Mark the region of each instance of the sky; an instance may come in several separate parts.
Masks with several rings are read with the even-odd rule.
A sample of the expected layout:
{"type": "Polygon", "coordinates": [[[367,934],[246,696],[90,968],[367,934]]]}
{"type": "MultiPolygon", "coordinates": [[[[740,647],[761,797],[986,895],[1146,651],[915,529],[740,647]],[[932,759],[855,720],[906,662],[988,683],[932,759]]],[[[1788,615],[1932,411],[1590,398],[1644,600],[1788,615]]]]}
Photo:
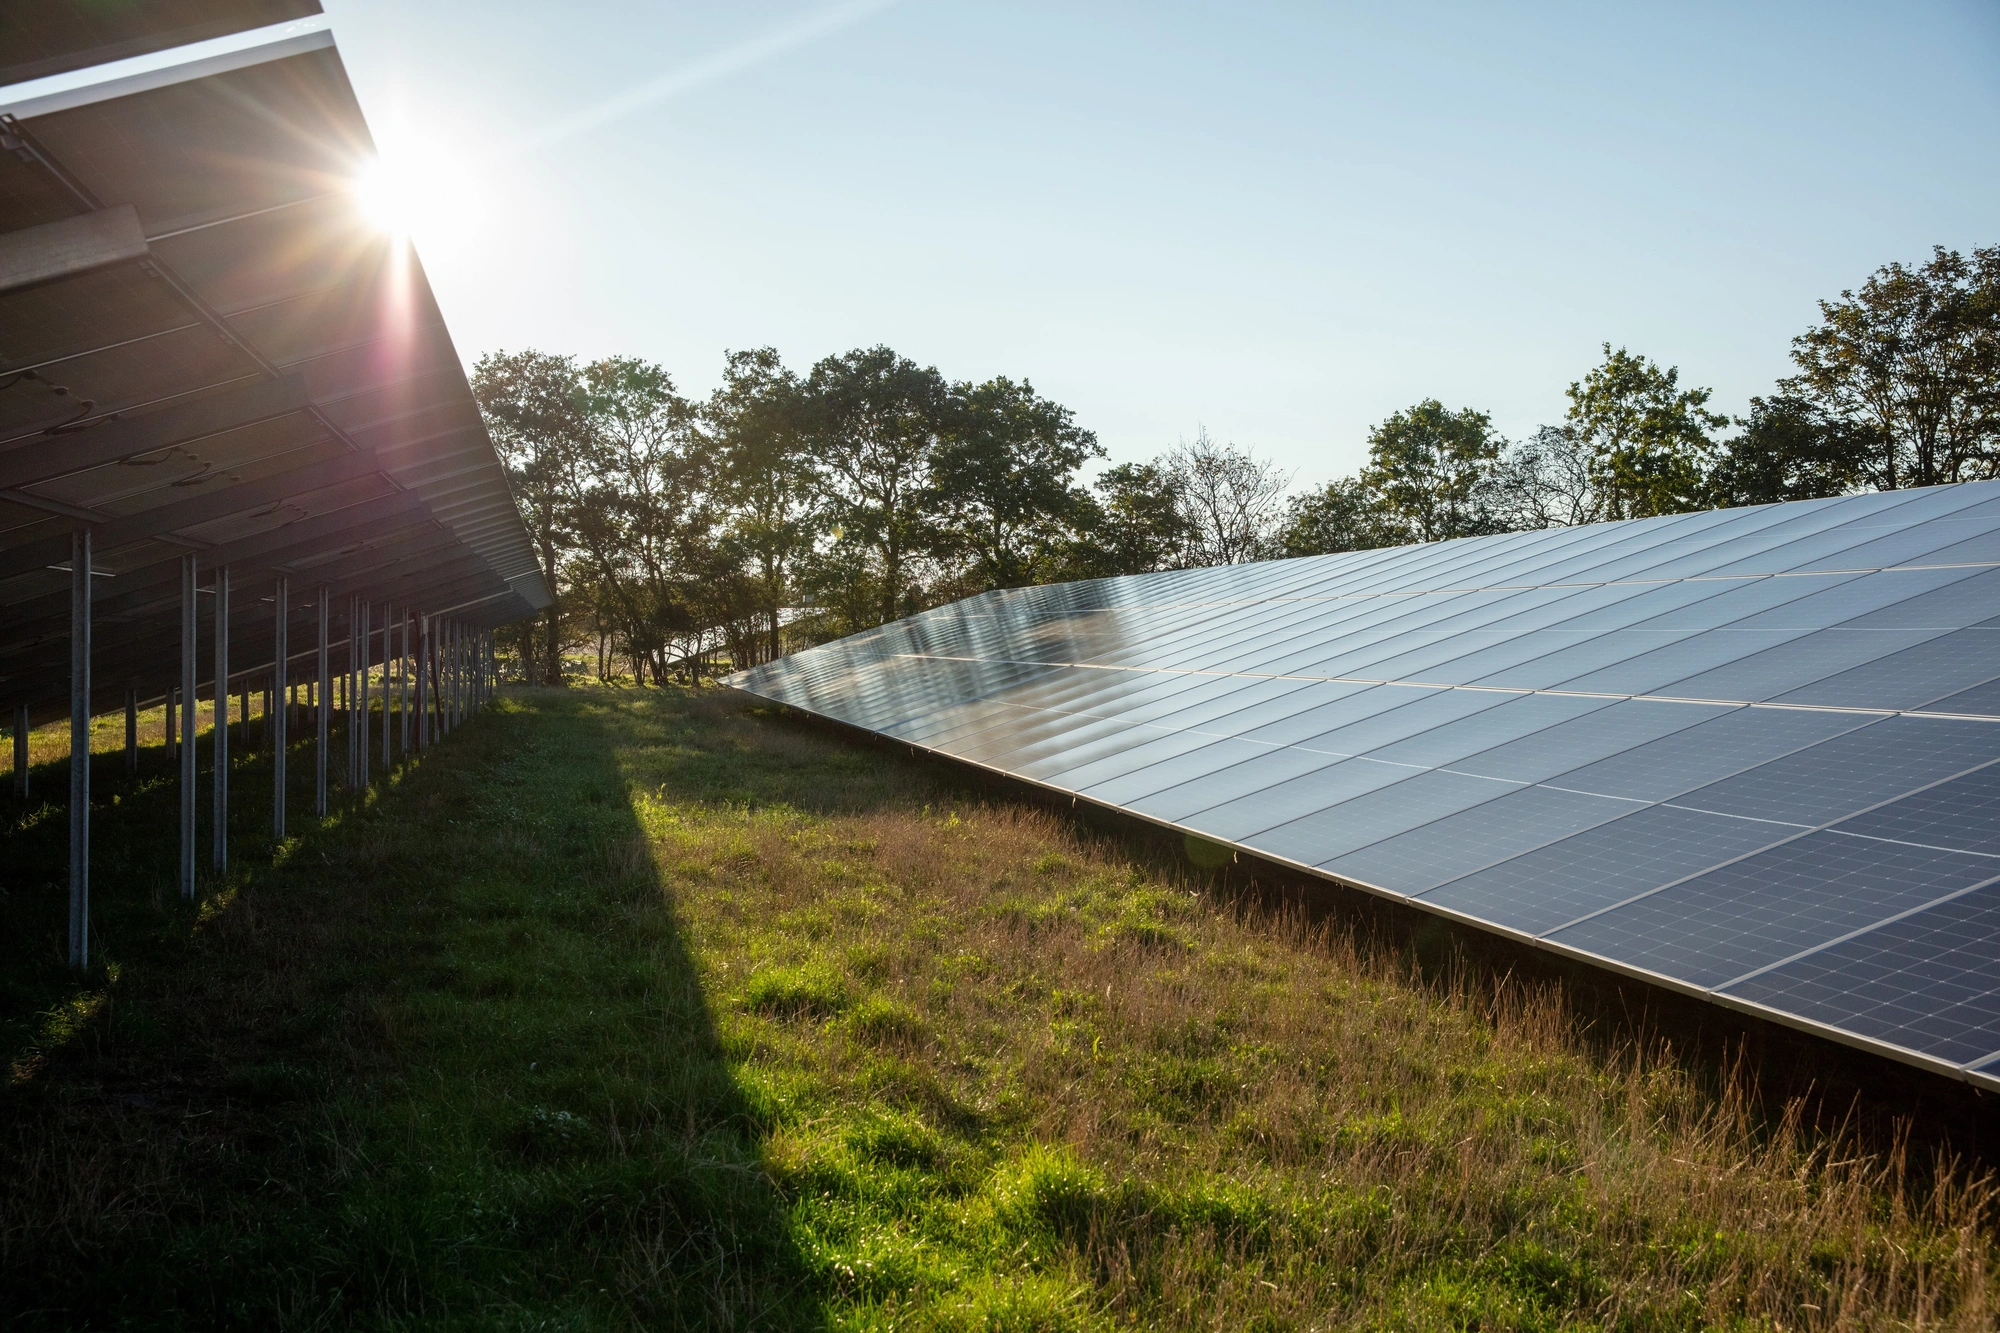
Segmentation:
{"type": "Polygon", "coordinates": [[[682,3],[665,0],[323,0],[335,35],[462,357],[504,348],[643,357],[666,366],[685,393],[713,388],[726,350],[771,345],[801,372],[825,354],[884,343],[954,379],[1025,378],[1095,431],[1113,461],[1146,459],[1203,428],[1316,484],[1358,468],[1372,424],[1425,397],[1487,411],[1510,438],[1562,417],[1565,390],[1611,342],[1677,367],[1733,414],[1787,371],[1789,342],[1830,298],[1887,262],[2000,242],[2000,3],[1375,5],[974,0],[682,3]]]}

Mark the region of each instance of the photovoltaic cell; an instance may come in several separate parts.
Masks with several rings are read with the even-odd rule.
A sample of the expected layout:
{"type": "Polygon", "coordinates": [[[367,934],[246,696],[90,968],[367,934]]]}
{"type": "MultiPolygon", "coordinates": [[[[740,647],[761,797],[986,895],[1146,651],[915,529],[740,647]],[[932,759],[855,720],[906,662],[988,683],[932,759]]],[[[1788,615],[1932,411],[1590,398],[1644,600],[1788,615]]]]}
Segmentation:
{"type": "Polygon", "coordinates": [[[1992,877],[2000,868],[1996,859],[1826,832],[1808,834],[1553,932],[1547,937],[1559,943],[1704,987],[1718,987],[1764,966],[1992,877]]]}
{"type": "Polygon", "coordinates": [[[1425,902],[1537,936],[1589,914],[1791,837],[1792,830],[1761,821],[1736,819],[1663,805],[1641,807],[1617,819],[1454,879],[1422,895],[1425,902]]]}
{"type": "Polygon", "coordinates": [[[1725,989],[1727,994],[1959,1064],[1979,1065],[2000,1054],[2000,913],[2000,886],[1989,886],[1893,922],[1725,989]]]}
{"type": "Polygon", "coordinates": [[[2000,763],[1927,788],[1834,825],[1841,832],[2000,856],[2000,824],[1991,817],[2000,807],[2000,763]]]}
{"type": "Polygon", "coordinates": [[[2000,1084],[2000,1022],[1993,1000],[1995,892],[1981,886],[2000,866],[2000,483],[1969,484],[990,593],[778,660],[731,678],[737,687],[1450,913],[1690,986],[1713,989],[2000,1084]]]}
{"type": "Polygon", "coordinates": [[[1556,789],[1526,788],[1497,794],[1493,799],[1320,863],[1318,868],[1342,877],[1377,886],[1395,885],[1398,893],[1417,895],[1451,879],[1631,812],[1630,802],[1556,789]]]}
{"type": "Polygon", "coordinates": [[[2000,727],[1979,723],[1905,716],[1887,718],[1675,798],[1675,804],[1726,814],[1767,819],[1809,827],[1827,823],[2000,757],[2000,727]]]}

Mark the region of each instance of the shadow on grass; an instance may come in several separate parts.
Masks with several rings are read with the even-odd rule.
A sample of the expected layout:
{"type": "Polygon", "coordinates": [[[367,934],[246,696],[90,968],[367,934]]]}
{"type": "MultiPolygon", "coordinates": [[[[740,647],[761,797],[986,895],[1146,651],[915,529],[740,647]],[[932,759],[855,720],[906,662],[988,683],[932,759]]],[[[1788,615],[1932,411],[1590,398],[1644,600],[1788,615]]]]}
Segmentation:
{"type": "MultiPolygon", "coordinates": [[[[61,810],[11,834],[7,945],[10,1076],[0,1097],[0,1303],[14,1327],[318,1327],[346,1324],[443,1327],[817,1327],[816,1303],[759,1156],[765,1127],[724,1062],[693,958],[635,815],[612,712],[583,695],[540,692],[506,700],[320,828],[296,813],[310,808],[309,751],[294,761],[294,823],[307,830],[273,855],[253,853],[269,812],[268,759],[252,761],[235,780],[235,870],[191,910],[171,892],[174,782],[157,770],[111,804],[123,774],[107,783],[97,825],[99,974],[80,983],[60,974],[61,810]]],[[[643,779],[685,787],[688,799],[760,800],[762,779],[706,749],[665,747],[643,779]]],[[[648,724],[672,731],[673,709],[655,709],[648,724]]]]}

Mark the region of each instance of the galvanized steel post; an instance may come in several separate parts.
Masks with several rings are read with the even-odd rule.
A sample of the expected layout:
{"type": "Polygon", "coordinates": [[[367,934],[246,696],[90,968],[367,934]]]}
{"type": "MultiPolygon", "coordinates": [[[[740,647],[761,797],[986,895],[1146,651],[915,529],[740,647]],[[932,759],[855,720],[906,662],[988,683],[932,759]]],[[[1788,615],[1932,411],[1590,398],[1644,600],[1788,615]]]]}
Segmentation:
{"type": "Polygon", "coordinates": [[[177,739],[180,781],[180,888],[183,898],[192,899],[195,893],[196,819],[196,748],[194,744],[198,633],[196,557],[187,554],[182,561],[182,611],[181,680],[176,707],[179,732],[177,739]]]}
{"type": "Polygon", "coordinates": [[[228,665],[229,585],[227,566],[219,566],[214,573],[213,723],[212,748],[213,780],[212,839],[212,866],[219,873],[227,870],[229,746],[229,669],[228,665]]]}
{"type": "Polygon", "coordinates": [[[432,742],[430,714],[431,692],[429,684],[429,671],[431,651],[430,636],[430,617],[419,614],[418,619],[418,642],[416,694],[416,718],[418,746],[420,750],[427,750],[432,742]]]}
{"type": "Polygon", "coordinates": [[[391,628],[392,604],[385,603],[382,629],[381,678],[381,731],[380,742],[383,768],[385,776],[393,766],[393,756],[391,746],[391,693],[390,686],[391,628]]]}
{"type": "Polygon", "coordinates": [[[398,664],[399,689],[401,697],[399,706],[402,756],[406,759],[410,752],[412,740],[410,704],[410,609],[405,605],[399,618],[401,637],[401,651],[398,664]]]}
{"type": "Polygon", "coordinates": [[[360,654],[356,693],[358,722],[356,744],[358,767],[358,787],[365,788],[371,779],[370,736],[370,699],[369,678],[372,650],[372,610],[368,601],[358,600],[360,654]]]}
{"type": "Polygon", "coordinates": [[[273,841],[282,841],[286,835],[286,764],[290,716],[287,704],[288,630],[288,578],[279,574],[274,584],[274,653],[272,706],[265,722],[273,753],[273,788],[272,831],[273,841]]]}
{"type": "Polygon", "coordinates": [[[88,916],[90,799],[91,534],[87,528],[71,536],[71,637],[70,818],[69,881],[70,893],[69,962],[73,968],[88,968],[88,916]]]}
{"type": "Polygon", "coordinates": [[[324,584],[318,589],[317,612],[317,670],[315,704],[316,752],[316,815],[323,819],[328,811],[328,764],[329,724],[328,695],[331,682],[329,652],[330,591],[324,584]]]}

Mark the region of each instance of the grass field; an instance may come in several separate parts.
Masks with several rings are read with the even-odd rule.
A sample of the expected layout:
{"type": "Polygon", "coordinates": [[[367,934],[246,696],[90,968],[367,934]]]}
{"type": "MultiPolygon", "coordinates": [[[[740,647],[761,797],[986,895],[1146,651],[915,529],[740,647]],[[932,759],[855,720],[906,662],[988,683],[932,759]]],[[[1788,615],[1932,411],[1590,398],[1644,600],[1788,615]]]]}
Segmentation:
{"type": "Polygon", "coordinates": [[[245,759],[236,871],[188,907],[169,891],[172,789],[156,747],[138,784],[102,777],[99,834],[133,849],[100,855],[98,973],[80,984],[60,971],[60,811],[8,806],[4,1037],[10,1068],[0,1112],[0,1303],[13,1327],[1064,1329],[1993,1328],[2000,1299],[1993,1184],[1765,1113],[1669,1056],[1585,1033],[1552,990],[1415,967],[1403,950],[1235,900],[1203,872],[1038,809],[979,795],[940,770],[851,745],[725,694],[591,688],[511,693],[426,758],[272,855],[257,848],[259,758],[245,759]]]}

